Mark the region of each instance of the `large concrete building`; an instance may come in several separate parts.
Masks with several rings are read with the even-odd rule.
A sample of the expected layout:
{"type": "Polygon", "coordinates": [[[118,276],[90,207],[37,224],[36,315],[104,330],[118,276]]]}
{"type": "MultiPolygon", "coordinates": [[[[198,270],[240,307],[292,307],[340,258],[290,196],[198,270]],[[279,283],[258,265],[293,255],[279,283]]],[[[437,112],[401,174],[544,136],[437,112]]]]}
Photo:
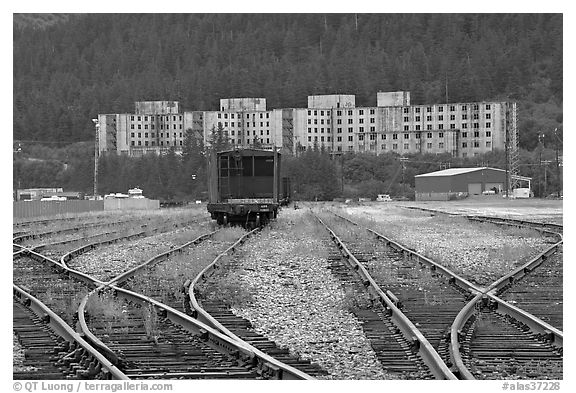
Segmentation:
{"type": "Polygon", "coordinates": [[[308,96],[308,108],[267,109],[265,98],[235,98],[221,99],[218,111],[204,111],[180,112],[178,102],[169,101],[147,102],[136,102],[134,114],[117,114],[99,115],[99,151],[115,151],[121,154],[140,155],[149,152],[160,152],[174,146],[178,150],[182,147],[185,130],[192,129],[204,137],[205,143],[209,143],[213,131],[221,126],[234,146],[247,146],[256,143],[268,147],[275,146],[290,154],[316,145],[336,154],[347,152],[368,152],[376,154],[387,152],[395,152],[401,155],[411,153],[449,153],[457,157],[469,157],[499,149],[504,149],[507,134],[512,148],[517,145],[516,104],[508,102],[484,102],[411,105],[409,92],[378,92],[376,107],[355,107],[355,95],[322,95],[308,96]]]}

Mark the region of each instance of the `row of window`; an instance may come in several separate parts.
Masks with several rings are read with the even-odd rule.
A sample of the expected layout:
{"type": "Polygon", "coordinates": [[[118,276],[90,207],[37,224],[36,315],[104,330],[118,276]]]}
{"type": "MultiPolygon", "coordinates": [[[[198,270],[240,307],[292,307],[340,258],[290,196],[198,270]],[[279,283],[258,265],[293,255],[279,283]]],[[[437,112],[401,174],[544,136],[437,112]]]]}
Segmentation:
{"type": "MultiPolygon", "coordinates": [[[[479,120],[479,114],[475,112],[472,116],[472,120],[479,120]]],[[[426,117],[426,121],[433,121],[433,116],[431,115],[427,115],[426,117]]],[[[468,114],[462,114],[461,116],[462,120],[468,120],[468,114]]],[[[444,115],[438,115],[437,118],[438,121],[444,121],[444,115]]],[[[490,120],[491,118],[491,113],[486,113],[485,115],[485,119],[490,120]]],[[[410,122],[410,120],[409,116],[404,116],[403,119],[404,122],[410,122]]],[[[414,121],[418,122],[421,121],[421,116],[415,116],[414,121]]],[[[450,115],[450,119],[451,121],[455,121],[456,119],[456,115],[450,115]]]]}
{"type": "MultiPolygon", "coordinates": [[[[235,132],[236,131],[232,130],[230,131],[230,135],[235,136],[235,132]]],[[[240,129],[237,134],[239,136],[243,135],[242,134],[242,132],[240,129]]],[[[250,130],[246,130],[246,135],[250,136],[250,130]]],[[[257,130],[254,130],[252,131],[253,135],[257,135],[257,130]]],[[[264,134],[263,130],[260,130],[260,135],[263,136],[264,134]]],[[[266,130],[266,135],[270,135],[270,131],[268,130],[266,130]]]]}
{"type": "MultiPolygon", "coordinates": [[[[474,111],[479,110],[479,104],[473,104],[469,107],[474,111]]],[[[462,111],[468,111],[468,104],[464,104],[459,106],[462,111]]],[[[434,106],[426,106],[426,113],[432,113],[434,106]]],[[[456,111],[456,105],[448,105],[449,111],[453,112],[456,111]]],[[[404,107],[402,112],[406,114],[410,112],[410,107],[404,107]]],[[[421,113],[421,107],[414,107],[415,113],[421,113]]],[[[485,110],[491,110],[491,104],[485,104],[485,110]]],[[[444,106],[438,106],[438,112],[444,112],[444,106]]]]}
{"type": "MultiPolygon", "coordinates": [[[[147,141],[149,140],[144,141],[144,145],[142,145],[142,141],[138,140],[139,141],[131,141],[131,146],[156,146],[155,141],[147,141]]],[[[158,146],[162,146],[166,145],[167,146],[171,146],[170,141],[168,140],[166,141],[159,141],[159,142],[158,146]],[[163,143],[166,142],[166,144],[163,143]]],[[[183,143],[180,139],[180,141],[174,141],[173,146],[177,146],[178,145],[182,147],[183,143]]]]}
{"type": "MultiPolygon", "coordinates": [[[[404,150],[411,150],[409,143],[400,144],[394,143],[390,145],[392,150],[398,150],[400,145],[404,150]]],[[[327,140],[323,137],[314,137],[313,141],[311,136],[308,137],[308,142],[330,142],[330,136],[326,136],[327,140]]],[[[431,142],[426,142],[426,149],[433,149],[435,144],[431,142]]],[[[442,141],[437,144],[437,149],[444,149],[445,145],[442,141]]],[[[480,148],[480,142],[474,142],[471,146],[474,148],[480,148]]],[[[388,145],[383,143],[381,146],[381,150],[388,150],[388,145]]],[[[419,150],[421,147],[420,143],[418,143],[414,146],[414,150],[419,150]]],[[[487,148],[491,148],[491,142],[487,141],[485,145],[487,148]]],[[[463,143],[462,145],[463,149],[468,147],[467,143],[463,143]]],[[[364,150],[364,145],[360,145],[359,148],[360,150],[364,150]]],[[[370,144],[371,150],[375,150],[371,147],[376,146],[375,144],[370,144]]],[[[337,150],[341,152],[341,146],[337,146],[337,150]]],[[[341,143],[341,137],[336,141],[341,143]]],[[[353,149],[353,146],[349,146],[349,150],[353,149]]],[[[350,138],[349,142],[353,141],[350,138]]]]}
{"type": "MultiPolygon", "coordinates": [[[[474,129],[476,129],[480,128],[480,123],[472,123],[474,129]]],[[[426,127],[426,130],[433,130],[434,128],[432,124],[428,124],[426,127]]],[[[461,123],[461,129],[468,129],[468,125],[467,123],[463,123],[462,125],[461,123]]],[[[444,129],[444,124],[438,124],[436,128],[440,130],[444,129]]],[[[415,125],[414,128],[415,131],[420,131],[421,129],[421,125],[415,125]]],[[[404,125],[403,130],[406,131],[410,131],[410,126],[408,125],[404,125]]],[[[491,122],[486,122],[484,128],[491,128],[491,122]]],[[[456,128],[456,124],[452,123],[450,125],[450,129],[455,130],[456,128]]]]}
{"type": "MultiPolygon", "coordinates": [[[[219,122],[218,121],[218,126],[221,127],[227,128],[228,126],[228,122],[223,122],[225,123],[219,122]]],[[[230,122],[230,127],[235,127],[235,122],[230,122]]],[[[246,123],[246,127],[250,127],[250,122],[247,121],[246,123]]],[[[252,122],[252,127],[256,127],[256,122],[252,122]]],[[[260,127],[264,127],[264,122],[260,122],[260,127]]],[[[242,126],[241,122],[238,122],[238,127],[240,127],[242,126]]],[[[267,121],[266,123],[266,127],[269,127],[269,122],[267,121]]]]}
{"type": "MultiPolygon", "coordinates": [[[[137,128],[138,130],[142,129],[142,125],[138,123],[137,128]]],[[[153,124],[152,123],[150,129],[155,129],[155,125],[153,124]]],[[[144,124],[144,129],[148,129],[148,124],[144,124]]],[[[160,129],[164,129],[164,124],[160,124],[160,129]]],[[[173,124],[173,129],[177,129],[177,124],[173,124]]],[[[182,129],[184,127],[180,123],[178,129],[182,129]]],[[[131,129],[135,129],[134,124],[131,124],[131,129]]],[[[166,125],[166,129],[170,129],[169,125],[166,125]]]]}
{"type": "Polygon", "coordinates": [[[173,121],[178,121],[176,120],[182,121],[184,116],[180,115],[176,116],[177,115],[162,115],[146,116],[148,115],[142,116],[138,115],[140,116],[131,115],[130,120],[134,122],[136,117],[138,122],[139,121],[143,121],[142,120],[143,117],[144,121],[148,121],[149,119],[148,118],[150,117],[151,122],[154,118],[154,116],[158,116],[158,120],[160,120],[169,121],[171,116],[173,121]]]}
{"type": "MultiPolygon", "coordinates": [[[[131,135],[132,138],[135,138],[136,133],[137,135],[138,138],[142,138],[142,133],[139,132],[137,133],[132,132],[131,135]]],[[[158,133],[158,137],[160,138],[164,138],[164,133],[158,133]]],[[[151,138],[155,138],[156,137],[156,133],[152,132],[153,133],[150,133],[151,138]]],[[[144,138],[148,138],[149,133],[145,132],[147,133],[144,133],[144,138]]],[[[168,132],[166,132],[166,138],[170,138],[170,136],[168,132]]],[[[183,133],[180,132],[179,135],[180,139],[181,138],[183,137],[183,133]]],[[[173,138],[176,138],[178,134],[174,133],[173,133],[173,138]]]]}
{"type": "MultiPolygon", "coordinates": [[[[228,113],[223,113],[223,114],[219,112],[217,116],[219,120],[220,119],[222,118],[222,114],[224,119],[228,119],[228,113]]],[[[242,118],[242,114],[238,112],[237,116],[238,120],[242,118]]],[[[230,118],[233,119],[235,118],[235,113],[230,113],[230,118]]],[[[264,113],[259,113],[259,118],[262,119],[264,118],[264,113]]],[[[269,112],[265,112],[265,118],[268,119],[269,117],[269,112]]],[[[246,114],[246,119],[250,119],[250,114],[246,114]]],[[[256,118],[255,113],[252,113],[252,119],[256,118]]]]}

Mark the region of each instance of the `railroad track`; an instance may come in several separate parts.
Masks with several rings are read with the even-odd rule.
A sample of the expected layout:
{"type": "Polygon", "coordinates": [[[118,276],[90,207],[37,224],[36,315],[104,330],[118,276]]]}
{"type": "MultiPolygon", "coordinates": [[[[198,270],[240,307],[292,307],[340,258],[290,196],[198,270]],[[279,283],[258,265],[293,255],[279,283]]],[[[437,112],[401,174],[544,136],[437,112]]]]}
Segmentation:
{"type": "MultiPolygon", "coordinates": [[[[386,309],[379,304],[372,301],[368,303],[356,301],[351,311],[361,322],[362,328],[382,367],[390,374],[400,379],[433,379],[433,375],[429,371],[412,342],[408,341],[390,318],[386,309]]],[[[362,280],[353,271],[347,263],[346,258],[329,244],[330,240],[326,240],[326,247],[331,251],[328,257],[331,273],[339,279],[342,287],[346,291],[357,291],[366,292],[362,280]]],[[[361,294],[354,294],[355,299],[361,298],[361,294]]]]}
{"type": "Polygon", "coordinates": [[[21,364],[13,366],[13,379],[128,379],[115,366],[101,355],[55,313],[35,297],[18,286],[13,285],[13,333],[20,347],[21,364]]]}
{"type": "Polygon", "coordinates": [[[268,361],[274,359],[286,367],[283,373],[290,374],[299,379],[307,379],[328,374],[325,370],[307,360],[301,359],[291,354],[286,350],[264,336],[255,332],[251,324],[247,319],[237,316],[231,312],[229,304],[218,299],[208,299],[203,293],[205,288],[213,283],[223,271],[232,270],[237,263],[234,256],[225,263],[222,262],[225,256],[231,255],[253,234],[257,232],[262,228],[256,228],[245,234],[221,253],[190,282],[185,291],[189,297],[190,313],[201,321],[234,339],[244,342],[259,355],[268,361]]]}
{"type": "MultiPolygon", "coordinates": [[[[553,379],[561,376],[563,333],[558,330],[536,318],[532,315],[505,302],[495,296],[508,290],[517,282],[529,274],[539,270],[554,282],[558,278],[557,269],[558,256],[553,255],[561,244],[561,240],[541,254],[485,288],[469,286],[471,290],[465,299],[469,300],[472,294],[477,293],[476,298],[464,305],[454,320],[448,333],[450,358],[458,376],[466,379],[483,378],[494,378],[503,375],[493,372],[499,367],[503,370],[507,361],[511,361],[514,366],[502,374],[510,376],[514,370],[520,377],[529,378],[541,377],[553,379]],[[508,337],[507,343],[517,350],[509,350],[507,358],[500,353],[498,347],[498,334],[508,337]],[[549,259],[557,264],[546,270],[540,268],[549,259]],[[481,322],[486,319],[500,322],[494,325],[481,322]]],[[[561,311],[561,307],[556,307],[556,311],[552,311],[548,318],[557,320],[557,311],[561,311]]],[[[545,308],[546,298],[534,306],[538,310],[545,308]]],[[[556,291],[552,294],[554,300],[561,299],[561,294],[556,291]]],[[[409,255],[418,255],[408,249],[404,249],[403,253],[409,255]]],[[[460,280],[448,279],[453,284],[460,280]]],[[[532,283],[540,278],[533,276],[532,283]]],[[[459,286],[464,291],[466,286],[459,286]]],[[[418,319],[411,315],[413,321],[418,319]]],[[[430,328],[423,327],[424,332],[430,328]]],[[[441,347],[435,347],[442,352],[441,347]]],[[[424,258],[418,256],[419,261],[424,258]]],[[[532,299],[539,298],[533,295],[532,299]]],[[[451,316],[455,315],[452,309],[451,316]]]]}
{"type": "MultiPolygon", "coordinates": [[[[449,338],[448,334],[451,322],[450,315],[456,316],[466,298],[467,292],[455,286],[457,280],[447,279],[441,284],[428,285],[427,290],[431,298],[438,298],[439,301],[430,302],[422,293],[422,285],[431,279],[439,280],[434,271],[424,268],[414,269],[416,263],[390,247],[390,243],[384,244],[389,249],[369,249],[351,241],[354,236],[348,236],[347,227],[354,224],[349,221],[338,228],[331,227],[318,217],[319,221],[324,225],[350,268],[359,273],[362,284],[369,289],[375,301],[384,306],[380,314],[387,317],[383,322],[388,326],[392,326],[395,333],[402,333],[403,342],[399,344],[410,347],[413,353],[407,355],[416,362],[420,376],[442,379],[457,379],[448,367],[451,365],[447,343],[449,338]],[[385,273],[375,276],[371,270],[381,269],[383,258],[387,267],[385,273]],[[338,235],[346,236],[346,241],[338,235]],[[422,372],[422,361],[425,367],[422,372]],[[445,300],[447,294],[451,297],[445,300]],[[386,282],[381,281],[386,277],[386,282]],[[431,338],[435,345],[430,342],[431,338]]],[[[398,367],[393,364],[392,368],[401,369],[402,365],[398,367]]],[[[338,216],[337,220],[346,220],[342,217],[338,216]]],[[[458,283],[464,282],[470,284],[460,278],[458,283]]]]}

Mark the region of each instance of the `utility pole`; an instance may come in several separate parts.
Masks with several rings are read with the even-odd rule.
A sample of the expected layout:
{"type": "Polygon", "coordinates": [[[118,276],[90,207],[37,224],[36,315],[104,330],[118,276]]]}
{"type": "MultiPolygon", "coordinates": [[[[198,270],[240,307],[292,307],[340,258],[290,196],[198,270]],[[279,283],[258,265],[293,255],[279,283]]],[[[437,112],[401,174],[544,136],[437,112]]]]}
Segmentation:
{"type": "Polygon", "coordinates": [[[560,198],[560,194],[562,189],[561,185],[561,181],[559,165],[559,146],[560,138],[559,138],[557,133],[558,129],[556,128],[555,127],[554,134],[555,138],[556,162],[556,172],[558,185],[557,186],[557,197],[560,198]]]}
{"type": "Polygon", "coordinates": [[[542,198],[542,160],[543,140],[545,135],[544,134],[539,132],[538,134],[539,154],[539,187],[538,189],[539,193],[539,197],[542,198]]]}
{"type": "Polygon", "coordinates": [[[405,164],[408,159],[407,157],[400,157],[400,159],[402,167],[402,191],[404,197],[406,193],[405,186],[405,164]]]}
{"type": "Polygon", "coordinates": [[[95,144],[94,167],[94,189],[93,191],[94,197],[96,200],[97,192],[98,165],[99,157],[99,132],[100,128],[99,119],[92,119],[93,122],[95,126],[95,144]]]}

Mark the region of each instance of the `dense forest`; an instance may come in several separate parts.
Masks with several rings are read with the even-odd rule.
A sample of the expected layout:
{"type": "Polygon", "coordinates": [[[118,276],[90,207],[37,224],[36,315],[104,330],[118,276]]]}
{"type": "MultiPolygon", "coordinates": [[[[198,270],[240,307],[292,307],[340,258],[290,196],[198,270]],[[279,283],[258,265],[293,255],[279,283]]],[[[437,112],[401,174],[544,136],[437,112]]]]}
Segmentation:
{"type": "MultiPolygon", "coordinates": [[[[39,182],[57,183],[71,189],[90,190],[94,127],[90,119],[99,113],[132,113],[136,100],[179,100],[182,110],[216,110],[220,97],[265,97],[269,108],[306,107],[308,94],[355,94],[357,106],[376,105],[376,91],[410,90],[413,104],[494,100],[513,100],[519,103],[520,142],[524,157],[533,157],[540,148],[537,134],[544,134],[544,149],[555,149],[562,137],[562,105],[563,19],[561,14],[99,14],[45,15],[15,14],[13,30],[14,89],[13,93],[14,185],[40,186],[39,182]]],[[[165,188],[162,166],[187,163],[185,159],[169,156],[131,160],[118,157],[103,157],[102,176],[106,173],[106,165],[120,165],[121,172],[136,178],[138,172],[155,171],[161,181],[149,185],[148,190],[165,188]]],[[[307,157],[286,159],[288,169],[307,168],[298,162],[307,157]]],[[[337,177],[347,177],[345,163],[340,169],[332,162],[337,177]]],[[[527,163],[520,173],[528,176],[532,164],[527,163]]],[[[102,177],[102,187],[110,180],[102,177]]]]}

